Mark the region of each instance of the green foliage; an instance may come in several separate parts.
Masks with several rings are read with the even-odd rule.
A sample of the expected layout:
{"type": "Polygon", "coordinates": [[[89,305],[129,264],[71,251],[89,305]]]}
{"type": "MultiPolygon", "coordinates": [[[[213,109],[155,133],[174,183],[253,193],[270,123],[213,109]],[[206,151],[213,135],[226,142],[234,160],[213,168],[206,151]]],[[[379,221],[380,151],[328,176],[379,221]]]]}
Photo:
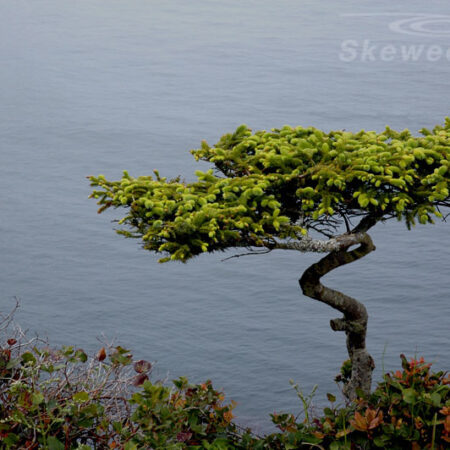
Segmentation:
{"type": "Polygon", "coordinates": [[[129,402],[136,407],[131,419],[136,430],[132,437],[131,442],[139,448],[160,448],[168,449],[199,448],[224,449],[233,448],[239,438],[236,427],[231,421],[233,404],[223,406],[223,395],[214,389],[209,381],[200,385],[190,385],[185,377],[174,381],[175,391],[161,385],[154,385],[148,381],[144,383],[142,391],[134,394],[129,402]]]}
{"type": "Polygon", "coordinates": [[[210,381],[200,384],[191,384],[183,377],[174,381],[171,387],[160,382],[150,383],[151,364],[143,360],[133,362],[131,352],[119,346],[100,349],[95,358],[90,357],[83,351],[70,346],[56,350],[16,335],[0,342],[0,437],[2,449],[28,449],[69,450],[110,449],[135,450],[147,448],[162,449],[208,449],[212,450],[251,449],[308,449],[312,448],[343,449],[425,449],[444,450],[450,442],[450,378],[443,372],[433,373],[423,359],[407,361],[402,355],[402,370],[385,375],[372,394],[344,407],[337,408],[335,395],[327,394],[331,406],[324,409],[322,416],[316,417],[312,414],[311,405],[315,389],[307,396],[294,384],[295,389],[303,407],[303,421],[289,413],[273,414],[271,418],[280,431],[263,436],[257,436],[233,423],[233,402],[225,404],[223,394],[214,389],[210,381]]]}
{"type": "Polygon", "coordinates": [[[97,359],[89,359],[83,350],[65,346],[60,349],[51,349],[46,346],[38,346],[33,343],[24,343],[12,337],[0,349],[0,436],[2,440],[2,448],[9,449],[24,448],[28,449],[47,448],[51,450],[68,449],[86,450],[92,448],[109,448],[108,444],[117,441],[112,426],[114,419],[123,415],[128,409],[126,399],[121,397],[121,387],[131,383],[135,376],[122,379],[123,369],[112,361],[118,349],[112,349],[109,361],[101,362],[97,359]]]}
{"type": "MultiPolygon", "coordinates": [[[[34,340],[27,341],[17,328],[11,337],[0,341],[0,449],[36,449],[61,450],[118,449],[130,450],[147,448],[164,449],[200,448],[223,449],[231,448],[234,441],[240,437],[232,420],[233,403],[225,405],[223,394],[213,388],[210,381],[199,385],[191,385],[184,377],[174,381],[172,387],[148,381],[153,365],[144,359],[133,362],[131,353],[121,346],[101,348],[95,357],[90,357],[82,350],[69,346],[53,349],[34,340]]],[[[5,334],[10,324],[0,321],[0,332],[5,334]]]]}
{"type": "Polygon", "coordinates": [[[395,217],[410,226],[417,220],[421,223],[433,222],[433,216],[441,217],[438,207],[449,204],[450,154],[450,119],[446,118],[444,126],[437,126],[432,130],[421,129],[421,137],[414,137],[408,130],[397,132],[387,127],[383,133],[334,131],[327,133],[314,128],[288,127],[252,133],[244,124],[233,133],[224,136],[211,148],[205,141],[199,150],[192,151],[194,158],[212,163],[214,168],[206,172],[196,171],[197,181],[183,184],[180,179],[168,180],[155,171],[155,177],[149,176],[131,177],[126,171],[120,181],[107,181],[103,175],[89,177],[94,190],[91,196],[97,199],[101,211],[111,207],[124,207],[128,213],[119,221],[125,227],[117,232],[126,236],[141,238],[146,249],[167,254],[160,262],[172,259],[184,261],[200,253],[245,246],[268,247],[274,238],[300,239],[311,228],[357,216],[370,215],[380,220],[395,217]]]}
{"type": "MultiPolygon", "coordinates": [[[[400,450],[408,448],[415,450],[424,449],[447,449],[450,442],[450,378],[443,372],[432,373],[430,369],[431,364],[426,364],[423,359],[409,361],[402,355],[403,370],[385,375],[372,394],[366,397],[360,397],[354,404],[343,408],[329,407],[324,409],[323,416],[315,419],[310,426],[309,419],[299,423],[292,414],[273,414],[273,421],[280,429],[282,433],[274,433],[264,438],[266,448],[308,448],[308,444],[316,444],[319,448],[340,449],[385,449],[400,450]]],[[[329,400],[333,403],[335,398],[329,394],[329,400]]]]}

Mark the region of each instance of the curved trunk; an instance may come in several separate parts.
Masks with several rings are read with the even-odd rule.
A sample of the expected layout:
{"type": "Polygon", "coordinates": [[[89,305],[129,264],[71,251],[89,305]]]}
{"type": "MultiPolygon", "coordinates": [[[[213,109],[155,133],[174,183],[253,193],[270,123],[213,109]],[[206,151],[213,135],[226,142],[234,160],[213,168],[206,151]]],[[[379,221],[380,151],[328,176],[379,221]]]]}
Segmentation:
{"type": "Polygon", "coordinates": [[[345,331],[347,338],[347,350],[352,363],[352,370],[350,380],[344,389],[344,394],[348,399],[353,400],[357,397],[356,390],[360,389],[369,394],[371,386],[372,372],[375,366],[372,358],[367,351],[365,342],[368,318],[367,311],[363,304],[351,297],[323,285],[320,280],[324,275],[341,266],[359,259],[376,249],[370,237],[366,232],[359,232],[355,234],[340,236],[341,248],[328,254],[318,262],[310,266],[303,274],[299,282],[304,295],[327,304],[343,313],[343,317],[331,320],[330,324],[333,331],[345,331]],[[359,244],[359,248],[349,251],[348,249],[355,244],[355,237],[359,244]]]}

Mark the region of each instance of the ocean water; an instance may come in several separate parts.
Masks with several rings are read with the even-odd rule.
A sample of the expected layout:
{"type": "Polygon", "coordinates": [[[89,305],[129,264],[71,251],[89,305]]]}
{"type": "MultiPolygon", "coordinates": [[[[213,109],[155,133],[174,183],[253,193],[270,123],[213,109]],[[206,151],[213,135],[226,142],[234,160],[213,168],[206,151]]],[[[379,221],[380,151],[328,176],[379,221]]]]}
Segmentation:
{"type": "MultiPolygon", "coordinates": [[[[396,5],[384,0],[374,3],[350,1],[344,5],[329,1],[200,1],[0,0],[0,312],[9,311],[16,295],[22,304],[17,317],[22,326],[49,338],[54,345],[73,344],[95,352],[102,334],[133,350],[136,357],[157,361],[157,377],[185,375],[198,382],[209,378],[239,404],[236,411],[239,421],[267,430],[270,412],[288,410],[297,413],[301,406],[287,380],[294,379],[306,393],[319,383],[316,405],[324,404],[325,393],[338,391],[332,381],[346,355],[344,334],[331,331],[328,320],[337,316],[333,310],[301,295],[297,280],[318,255],[279,252],[221,262],[226,255],[204,255],[188,263],[157,264],[157,257],[140,249],[138,243],[116,236],[111,220],[120,217],[120,211],[97,215],[86,175],[102,173],[116,179],[124,169],[137,176],[158,168],[163,175],[192,177],[194,170],[206,168],[188,153],[204,139],[211,143],[244,122],[254,129],[267,129],[287,124],[351,130],[392,128],[417,130],[440,123],[449,115],[450,43],[450,5],[445,1],[396,5]]],[[[378,249],[359,262],[336,270],[324,282],[364,301],[370,314],[368,345],[377,365],[375,376],[399,366],[399,354],[423,356],[440,368],[448,368],[450,354],[448,336],[450,255],[449,223],[418,227],[409,232],[401,223],[379,224],[370,232],[378,249]]]]}

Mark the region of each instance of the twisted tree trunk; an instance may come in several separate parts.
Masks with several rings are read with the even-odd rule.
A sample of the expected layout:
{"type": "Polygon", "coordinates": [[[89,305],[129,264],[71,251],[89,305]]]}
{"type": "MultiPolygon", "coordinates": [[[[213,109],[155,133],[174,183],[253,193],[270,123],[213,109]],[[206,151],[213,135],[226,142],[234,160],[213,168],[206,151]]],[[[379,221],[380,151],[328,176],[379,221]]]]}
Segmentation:
{"type": "Polygon", "coordinates": [[[363,304],[350,296],[324,286],[320,281],[322,276],[339,267],[357,260],[375,250],[372,240],[365,230],[369,228],[371,224],[360,224],[352,233],[337,237],[338,249],[333,251],[316,263],[310,266],[303,274],[299,282],[303,292],[307,296],[327,304],[343,313],[343,317],[329,321],[333,331],[345,331],[347,338],[347,348],[352,364],[351,378],[344,388],[344,393],[348,399],[353,400],[357,397],[356,389],[360,389],[366,393],[370,392],[371,386],[372,372],[375,366],[372,358],[367,351],[365,342],[366,336],[368,317],[367,311],[363,304]],[[359,248],[349,251],[348,249],[355,244],[359,244],[359,248]]]}

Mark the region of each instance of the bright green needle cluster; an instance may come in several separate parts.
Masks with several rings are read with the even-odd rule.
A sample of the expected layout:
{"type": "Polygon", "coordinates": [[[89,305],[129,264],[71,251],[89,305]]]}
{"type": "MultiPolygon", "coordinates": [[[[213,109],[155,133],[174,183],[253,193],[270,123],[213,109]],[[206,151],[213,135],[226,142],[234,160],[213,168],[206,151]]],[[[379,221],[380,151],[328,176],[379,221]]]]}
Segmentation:
{"type": "Polygon", "coordinates": [[[407,130],[399,133],[388,128],[382,133],[360,131],[356,133],[341,131],[324,132],[314,128],[288,127],[253,133],[244,124],[231,134],[224,135],[213,148],[203,141],[201,149],[191,151],[196,159],[211,162],[215,168],[205,172],[196,171],[197,181],[193,183],[183,183],[178,179],[168,181],[158,175],[133,178],[126,171],[120,181],[107,181],[104,176],[90,177],[91,185],[97,188],[92,195],[101,207],[99,212],[110,207],[126,207],[127,215],[119,222],[127,227],[117,232],[126,236],[142,238],[145,249],[168,254],[161,262],[171,259],[184,261],[197,254],[235,247],[269,247],[273,239],[300,239],[310,228],[319,229],[343,220],[370,215],[382,219],[397,217],[410,227],[417,220],[421,223],[433,222],[432,216],[442,217],[438,206],[449,206],[450,152],[450,119],[446,118],[444,126],[437,126],[431,131],[422,128],[420,137],[415,137],[407,130]]]}

